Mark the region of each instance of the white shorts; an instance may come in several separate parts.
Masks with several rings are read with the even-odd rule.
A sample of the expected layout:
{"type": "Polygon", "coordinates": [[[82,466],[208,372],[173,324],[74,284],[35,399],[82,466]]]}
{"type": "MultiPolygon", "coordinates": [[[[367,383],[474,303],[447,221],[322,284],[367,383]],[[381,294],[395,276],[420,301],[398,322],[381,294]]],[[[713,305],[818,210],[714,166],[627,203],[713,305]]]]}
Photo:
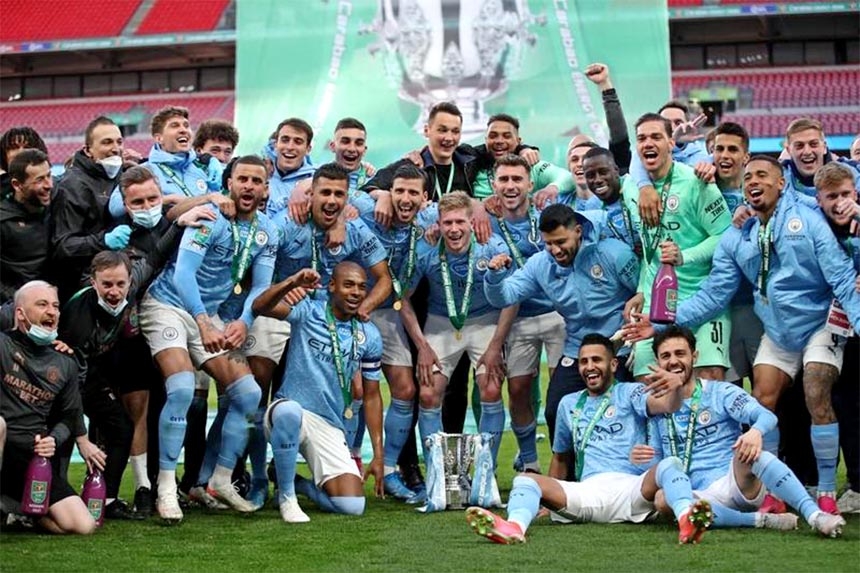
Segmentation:
{"type": "MultiPolygon", "coordinates": [[[[299,437],[299,452],[307,462],[317,487],[321,487],[328,481],[342,475],[349,474],[362,478],[358,471],[355,461],[352,460],[343,430],[335,427],[318,415],[303,408],[301,425],[299,437]]],[[[264,416],[264,426],[267,442],[271,433],[271,416],[276,406],[288,400],[280,399],[270,404],[264,416]]]]}
{"type": "Polygon", "coordinates": [[[382,338],[383,350],[381,362],[383,365],[413,367],[412,358],[406,333],[401,320],[399,312],[393,309],[387,308],[372,311],[371,320],[378,329],[382,338]]]}
{"type": "Polygon", "coordinates": [[[506,360],[508,379],[520,376],[533,376],[537,374],[540,368],[541,352],[545,344],[547,353],[547,362],[553,369],[560,359],[564,348],[565,330],[564,319],[556,312],[550,312],[538,316],[517,318],[513,323],[506,342],[506,360]]]}
{"type": "MultiPolygon", "coordinates": [[[[499,316],[499,312],[491,312],[475,318],[468,318],[460,331],[460,340],[456,337],[456,332],[447,316],[429,314],[424,329],[425,338],[430,346],[435,352],[442,366],[441,370],[434,367],[434,372],[441,372],[447,379],[455,369],[463,353],[467,351],[473,368],[484,353],[495,331],[499,316]]],[[[483,374],[484,370],[483,366],[475,371],[478,375],[483,374]]]]}
{"type": "Polygon", "coordinates": [[[248,333],[245,343],[242,348],[243,354],[247,357],[254,356],[268,359],[276,363],[280,362],[290,334],[290,325],[288,321],[260,316],[255,318],[248,333]]]}
{"type": "Polygon", "coordinates": [[[728,468],[726,475],[716,480],[703,490],[694,490],[693,493],[696,498],[718,503],[726,507],[743,512],[752,512],[757,510],[762,503],[767,493],[766,488],[761,483],[759,491],[755,498],[751,499],[746,498],[736,482],[732,463],[728,468]]]}
{"type": "MultiPolygon", "coordinates": [[[[209,360],[228,352],[222,351],[211,353],[205,350],[197,323],[191,315],[185,310],[159,302],[147,293],[139,305],[139,314],[140,328],[154,357],[161,351],[174,348],[179,348],[187,351],[193,364],[196,369],[209,360]]],[[[214,327],[223,330],[225,326],[218,316],[209,316],[214,327]]]]}
{"type": "Polygon", "coordinates": [[[791,351],[783,349],[777,345],[764,333],[755,360],[755,365],[764,364],[774,366],[793,379],[803,366],[809,363],[814,362],[832,365],[840,371],[842,366],[844,349],[846,338],[834,334],[823,328],[814,333],[802,351],[791,351]]]}
{"type": "Polygon", "coordinates": [[[562,516],[581,522],[604,523],[618,523],[623,522],[640,523],[656,516],[655,504],[644,499],[641,494],[641,487],[645,474],[635,475],[612,472],[607,472],[593,475],[581,482],[558,481],[565,492],[567,501],[564,509],[558,511],[562,516]]]}
{"type": "Polygon", "coordinates": [[[729,348],[730,367],[725,376],[725,380],[730,381],[740,380],[752,375],[752,367],[764,332],[761,321],[755,313],[752,305],[731,306],[730,313],[732,327],[729,348]]]}

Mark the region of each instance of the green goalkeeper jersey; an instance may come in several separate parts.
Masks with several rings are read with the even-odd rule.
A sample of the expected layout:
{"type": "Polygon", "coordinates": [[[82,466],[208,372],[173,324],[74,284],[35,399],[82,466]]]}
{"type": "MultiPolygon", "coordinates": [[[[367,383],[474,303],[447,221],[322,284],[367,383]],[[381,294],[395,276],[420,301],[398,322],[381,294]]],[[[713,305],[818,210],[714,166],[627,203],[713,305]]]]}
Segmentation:
{"type": "MultiPolygon", "coordinates": [[[[574,182],[571,173],[563,168],[542,160],[530,168],[530,172],[533,185],[533,193],[551,185],[556,185],[560,194],[574,192],[574,182]]],[[[473,185],[474,198],[483,199],[493,194],[493,169],[485,169],[477,172],[473,185]]]]}

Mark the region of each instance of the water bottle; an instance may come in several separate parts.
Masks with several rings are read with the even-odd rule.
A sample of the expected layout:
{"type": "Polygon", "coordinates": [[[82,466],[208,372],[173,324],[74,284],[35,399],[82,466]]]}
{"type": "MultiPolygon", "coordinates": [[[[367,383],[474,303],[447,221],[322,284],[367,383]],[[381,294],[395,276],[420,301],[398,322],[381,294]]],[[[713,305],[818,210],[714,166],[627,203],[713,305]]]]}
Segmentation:
{"type": "Polygon", "coordinates": [[[52,479],[52,469],[50,461],[45,457],[35,454],[28,466],[24,482],[24,488],[22,496],[21,509],[24,514],[39,516],[47,514],[50,503],[50,494],[52,479]]]}
{"type": "Polygon", "coordinates": [[[673,265],[668,263],[662,263],[657,273],[652,286],[650,312],[649,317],[651,322],[657,324],[667,324],[674,323],[676,316],[678,289],[678,283],[676,274],[673,265]]]}
{"type": "Polygon", "coordinates": [[[104,518],[104,509],[106,498],[106,486],[104,477],[100,470],[94,469],[92,473],[88,473],[83,485],[81,497],[91,515],[95,521],[97,526],[101,526],[104,518]]]}

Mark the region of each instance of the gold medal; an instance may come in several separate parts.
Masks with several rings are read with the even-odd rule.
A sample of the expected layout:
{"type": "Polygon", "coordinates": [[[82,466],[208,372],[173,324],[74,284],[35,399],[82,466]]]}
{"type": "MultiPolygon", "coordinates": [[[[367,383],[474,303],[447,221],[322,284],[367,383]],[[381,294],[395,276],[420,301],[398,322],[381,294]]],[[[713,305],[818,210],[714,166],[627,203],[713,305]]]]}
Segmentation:
{"type": "Polygon", "coordinates": [[[347,406],[344,411],[343,416],[346,420],[348,420],[352,419],[353,415],[353,411],[351,407],[347,406]]]}
{"type": "Polygon", "coordinates": [[[393,304],[393,309],[396,311],[400,311],[402,307],[402,303],[400,300],[396,300],[393,304]]]}
{"type": "Polygon", "coordinates": [[[241,294],[243,289],[242,288],[241,284],[239,284],[237,283],[234,287],[233,291],[236,295],[240,295],[241,294]]]}
{"type": "Polygon", "coordinates": [[[454,334],[456,340],[460,341],[462,338],[462,334],[460,330],[456,330],[454,334]]]}

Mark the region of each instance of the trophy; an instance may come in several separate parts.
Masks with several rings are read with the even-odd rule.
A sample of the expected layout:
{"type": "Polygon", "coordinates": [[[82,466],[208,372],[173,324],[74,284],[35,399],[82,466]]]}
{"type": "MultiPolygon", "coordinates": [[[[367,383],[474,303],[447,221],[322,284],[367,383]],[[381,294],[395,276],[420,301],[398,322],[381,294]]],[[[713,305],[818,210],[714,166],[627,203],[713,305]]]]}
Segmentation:
{"type": "Polygon", "coordinates": [[[442,448],[445,477],[446,509],[462,509],[468,506],[472,488],[470,472],[475,455],[475,449],[479,439],[479,435],[469,434],[448,434],[442,433],[440,436],[442,448]]]}
{"type": "Polygon", "coordinates": [[[420,105],[421,112],[414,128],[420,134],[430,108],[439,101],[453,101],[463,113],[462,133],[465,140],[480,134],[485,130],[487,118],[485,103],[505,92],[508,86],[506,78],[517,73],[521,66],[525,47],[535,45],[536,36],[528,30],[535,24],[544,25],[547,18],[531,14],[526,0],[379,0],[379,11],[372,24],[361,29],[360,33],[376,33],[380,39],[369,47],[371,55],[381,51],[384,55],[385,75],[402,100],[420,105]]]}

